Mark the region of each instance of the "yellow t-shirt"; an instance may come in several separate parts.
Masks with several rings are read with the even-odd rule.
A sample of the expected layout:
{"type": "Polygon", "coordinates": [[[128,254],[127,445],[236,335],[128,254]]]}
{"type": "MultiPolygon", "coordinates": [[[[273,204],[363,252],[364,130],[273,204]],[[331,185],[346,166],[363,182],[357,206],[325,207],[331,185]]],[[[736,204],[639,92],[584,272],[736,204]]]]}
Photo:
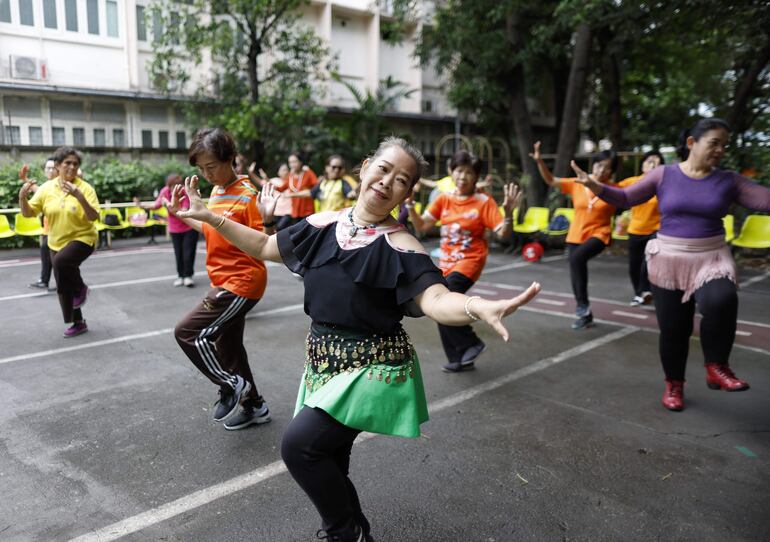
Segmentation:
{"type": "MultiPolygon", "coordinates": [[[[82,206],[76,198],[62,191],[59,185],[58,177],[44,183],[37,191],[29,201],[29,205],[36,214],[44,213],[48,223],[48,245],[51,250],[58,251],[72,241],[79,241],[91,246],[95,246],[98,238],[96,227],[93,221],[88,219],[82,206]]],[[[100,207],[96,193],[92,186],[80,178],[75,178],[74,184],[84,196],[89,205],[98,212],[100,207]]]]}
{"type": "MultiPolygon", "coordinates": [[[[631,220],[628,226],[628,233],[636,235],[649,235],[660,229],[660,216],[657,197],[653,196],[651,199],[639,205],[632,207],[631,212],[631,220]]],[[[631,177],[619,182],[617,186],[622,187],[626,187],[632,185],[641,179],[643,175],[631,177]]]]}
{"type": "Polygon", "coordinates": [[[436,188],[442,193],[447,193],[455,191],[456,186],[451,175],[449,175],[437,181],[436,188]]]}

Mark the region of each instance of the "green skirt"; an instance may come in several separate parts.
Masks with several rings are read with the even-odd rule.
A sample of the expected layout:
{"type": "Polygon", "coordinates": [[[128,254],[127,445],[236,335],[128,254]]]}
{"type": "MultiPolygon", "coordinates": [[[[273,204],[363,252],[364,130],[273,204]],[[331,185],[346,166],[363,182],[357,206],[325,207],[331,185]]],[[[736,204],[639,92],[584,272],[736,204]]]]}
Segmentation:
{"type": "Polygon", "coordinates": [[[413,438],[420,436],[420,424],[428,420],[428,411],[418,358],[409,338],[402,329],[386,334],[375,334],[337,328],[313,323],[306,343],[307,361],[297,400],[295,414],[305,406],[322,409],[342,424],[362,431],[413,438]]]}

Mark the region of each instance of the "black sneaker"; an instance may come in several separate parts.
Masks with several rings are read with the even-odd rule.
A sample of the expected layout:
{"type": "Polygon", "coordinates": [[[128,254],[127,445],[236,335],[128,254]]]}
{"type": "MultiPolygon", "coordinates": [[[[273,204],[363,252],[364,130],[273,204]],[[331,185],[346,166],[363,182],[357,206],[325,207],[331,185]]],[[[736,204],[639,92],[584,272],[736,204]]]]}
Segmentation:
{"type": "Polygon", "coordinates": [[[480,340],[477,344],[467,349],[463,355],[460,362],[450,362],[442,366],[442,370],[445,372],[458,372],[467,371],[475,369],[475,362],[478,358],[486,349],[486,344],[480,340]]]}
{"type": "Polygon", "coordinates": [[[588,328],[593,326],[593,319],[592,312],[588,314],[579,318],[575,321],[573,323],[571,327],[573,330],[580,330],[588,328]]]}
{"type": "Polygon", "coordinates": [[[269,410],[266,402],[263,402],[262,406],[258,408],[251,406],[243,406],[237,414],[229,418],[224,424],[225,430],[236,430],[243,429],[251,425],[258,425],[267,423],[271,421],[269,410]]]}
{"type": "Polygon", "coordinates": [[[215,405],[214,420],[220,422],[235,414],[242,398],[250,391],[251,385],[241,377],[236,374],[237,382],[234,390],[219,390],[220,398],[215,405]]]}
{"type": "Polygon", "coordinates": [[[48,290],[49,288],[48,283],[46,283],[40,280],[36,281],[38,282],[28,284],[28,287],[34,289],[48,290]]]}

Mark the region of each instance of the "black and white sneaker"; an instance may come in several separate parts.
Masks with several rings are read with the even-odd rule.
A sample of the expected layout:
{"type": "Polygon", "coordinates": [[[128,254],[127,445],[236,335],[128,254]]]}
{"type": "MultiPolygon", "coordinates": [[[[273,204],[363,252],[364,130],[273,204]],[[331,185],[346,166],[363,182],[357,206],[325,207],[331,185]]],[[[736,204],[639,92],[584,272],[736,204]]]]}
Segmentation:
{"type": "Polygon", "coordinates": [[[268,407],[266,402],[263,402],[262,406],[258,408],[251,406],[242,406],[239,412],[235,415],[227,419],[223,425],[226,430],[238,430],[243,429],[251,425],[258,425],[270,422],[271,418],[268,407]]]}
{"type": "Polygon", "coordinates": [[[243,397],[250,391],[251,385],[241,377],[236,374],[237,382],[234,390],[219,390],[220,397],[215,405],[214,420],[218,422],[224,421],[235,413],[243,397]]]}
{"type": "Polygon", "coordinates": [[[580,330],[588,328],[593,326],[593,317],[591,312],[586,315],[581,317],[574,321],[571,327],[574,330],[580,330]]]}
{"type": "Polygon", "coordinates": [[[630,301],[629,305],[632,306],[639,306],[644,304],[644,299],[640,296],[634,296],[634,298],[630,301]]]}

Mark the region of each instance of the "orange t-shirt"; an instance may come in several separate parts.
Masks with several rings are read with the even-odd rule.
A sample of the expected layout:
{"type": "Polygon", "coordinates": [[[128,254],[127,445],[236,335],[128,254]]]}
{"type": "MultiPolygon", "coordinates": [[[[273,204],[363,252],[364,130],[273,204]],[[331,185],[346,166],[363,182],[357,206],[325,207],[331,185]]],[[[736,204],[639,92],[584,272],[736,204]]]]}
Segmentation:
{"type": "MultiPolygon", "coordinates": [[[[302,170],[299,175],[293,173],[289,173],[287,185],[282,189],[278,188],[279,191],[284,191],[297,192],[310,189],[315,186],[318,182],[316,175],[311,169],[302,170]]],[[[295,218],[303,218],[315,213],[314,201],[312,197],[303,197],[301,198],[293,198],[290,200],[292,205],[291,216],[295,218]]]]}
{"type": "MultiPolygon", "coordinates": [[[[660,227],[660,216],[657,197],[653,196],[651,199],[639,205],[632,207],[631,212],[631,219],[628,228],[628,233],[636,235],[649,235],[657,231],[660,227]]],[[[643,175],[630,177],[618,183],[618,187],[626,187],[632,185],[641,179],[643,175]]]]}
{"type": "Polygon", "coordinates": [[[476,193],[466,198],[459,197],[453,193],[441,193],[425,211],[434,219],[441,221],[441,256],[439,265],[445,277],[452,272],[458,272],[476,282],[480,276],[487,258],[488,246],[484,236],[486,228],[495,229],[502,223],[503,218],[494,199],[483,193],[476,193]]]}
{"type": "Polygon", "coordinates": [[[575,182],[575,178],[562,178],[560,186],[562,193],[571,196],[575,210],[574,219],[570,225],[566,239],[567,243],[581,244],[592,237],[596,237],[606,245],[610,245],[611,235],[611,220],[615,212],[615,207],[607,203],[599,198],[584,186],[575,182]]]}
{"type": "MultiPolygon", "coordinates": [[[[266,268],[264,262],[251,257],[225,239],[214,227],[204,223],[203,228],[207,251],[206,264],[212,287],[221,287],[239,296],[251,299],[260,299],[264,292],[267,280],[266,268]]],[[[214,186],[207,207],[215,213],[254,229],[263,231],[263,220],[257,208],[258,192],[246,176],[242,176],[226,186],[214,186]]]]}

